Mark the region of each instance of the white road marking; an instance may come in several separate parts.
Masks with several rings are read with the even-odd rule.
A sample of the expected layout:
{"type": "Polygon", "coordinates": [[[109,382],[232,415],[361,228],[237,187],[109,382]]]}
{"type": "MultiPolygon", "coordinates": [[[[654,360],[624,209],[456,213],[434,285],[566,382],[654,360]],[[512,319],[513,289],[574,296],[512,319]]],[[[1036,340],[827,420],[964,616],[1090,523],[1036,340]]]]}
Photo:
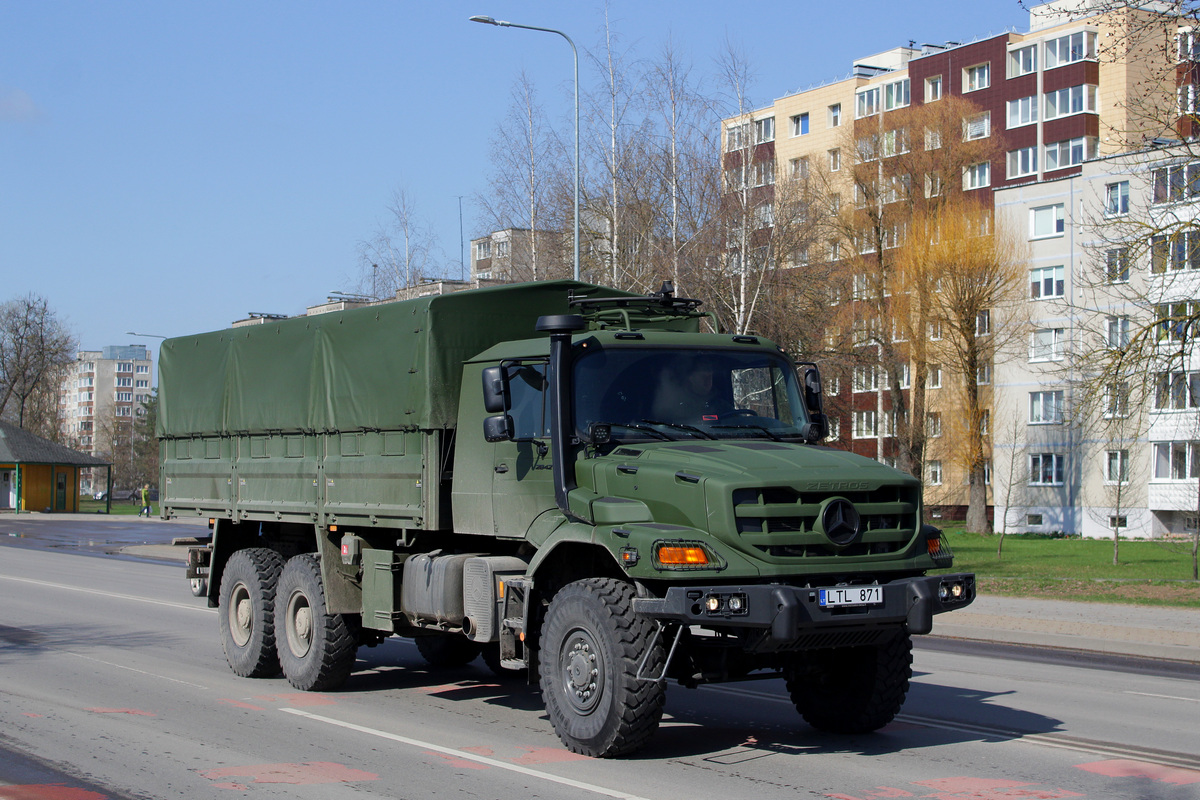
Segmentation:
{"type": "Polygon", "coordinates": [[[133,672],[138,674],[188,686],[200,689],[207,691],[211,691],[211,687],[193,683],[155,673],[134,668],[90,656],[84,655],[60,648],[53,648],[58,652],[82,659],[133,672]]]}
{"type": "Polygon", "coordinates": [[[568,778],[456,749],[445,747],[428,742],[311,713],[303,710],[283,707],[281,711],[343,728],[454,757],[467,760],[593,793],[622,800],[648,800],[639,796],[568,778]]]}
{"type": "Polygon", "coordinates": [[[1163,699],[1183,701],[1200,703],[1200,698],[1192,697],[1183,697],[1159,694],[1147,693],[1132,691],[1125,691],[1122,693],[1133,695],[1163,699]]]}
{"type": "Polygon", "coordinates": [[[104,596],[116,599],[121,599],[181,609],[200,611],[208,613],[216,613],[217,609],[211,609],[206,607],[153,599],[149,598],[86,588],[21,577],[0,575],[0,579],[27,583],[50,588],[54,588],[104,596]]]}

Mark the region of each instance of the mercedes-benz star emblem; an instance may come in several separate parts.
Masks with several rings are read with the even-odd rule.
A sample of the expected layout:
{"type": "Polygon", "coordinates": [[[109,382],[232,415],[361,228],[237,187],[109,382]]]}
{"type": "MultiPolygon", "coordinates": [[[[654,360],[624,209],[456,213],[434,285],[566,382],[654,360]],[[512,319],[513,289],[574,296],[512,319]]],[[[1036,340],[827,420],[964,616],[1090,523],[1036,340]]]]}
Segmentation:
{"type": "Polygon", "coordinates": [[[851,502],[843,498],[835,498],[826,505],[822,513],[822,527],[825,534],[830,541],[839,545],[845,545],[850,543],[858,536],[861,518],[857,510],[851,502]]]}

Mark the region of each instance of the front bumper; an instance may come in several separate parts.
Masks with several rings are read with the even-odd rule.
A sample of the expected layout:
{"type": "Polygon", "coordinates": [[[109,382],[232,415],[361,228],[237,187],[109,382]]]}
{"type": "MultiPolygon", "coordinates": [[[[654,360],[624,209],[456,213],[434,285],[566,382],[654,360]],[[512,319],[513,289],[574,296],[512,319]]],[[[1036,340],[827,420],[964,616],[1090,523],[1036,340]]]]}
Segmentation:
{"type": "Polygon", "coordinates": [[[755,649],[768,650],[797,649],[867,643],[874,640],[877,634],[889,635],[902,624],[909,634],[926,634],[932,631],[932,615],[967,607],[975,597],[975,575],[969,573],[905,578],[881,584],[883,591],[882,604],[825,608],[820,603],[820,587],[802,587],[778,584],[754,585],[682,586],[670,587],[663,598],[636,598],[633,611],[650,618],[719,630],[739,629],[754,635],[755,649]],[[711,597],[716,597],[717,610],[710,612],[708,602],[711,597]],[[735,612],[730,606],[740,606],[735,612]]]}

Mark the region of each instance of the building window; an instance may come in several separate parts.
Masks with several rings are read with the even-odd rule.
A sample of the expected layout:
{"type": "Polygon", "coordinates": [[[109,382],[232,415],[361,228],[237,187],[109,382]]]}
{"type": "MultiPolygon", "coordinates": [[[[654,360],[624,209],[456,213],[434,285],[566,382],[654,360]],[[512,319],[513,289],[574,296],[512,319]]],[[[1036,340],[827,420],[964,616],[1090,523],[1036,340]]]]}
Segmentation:
{"type": "Polygon", "coordinates": [[[990,186],[990,162],[983,162],[966,167],[964,177],[964,189],[969,190],[984,188],[990,186]]]}
{"type": "Polygon", "coordinates": [[[1180,371],[1159,373],[1157,383],[1155,397],[1155,409],[1160,410],[1183,410],[1200,407],[1200,372],[1189,373],[1180,371]]]}
{"type": "Polygon", "coordinates": [[[775,137],[774,122],[774,117],[769,117],[754,121],[755,143],[760,144],[774,141],[775,137]]]}
{"type": "Polygon", "coordinates": [[[115,385],[118,387],[133,387],[133,379],[126,377],[116,377],[115,380],[115,385]]]}
{"type": "Polygon", "coordinates": [[[1050,424],[1061,424],[1063,420],[1063,409],[1064,393],[1061,389],[1053,391],[1047,391],[1031,392],[1029,396],[1029,424],[1041,425],[1050,424]]]}
{"type": "Polygon", "coordinates": [[[1197,303],[1189,303],[1184,301],[1156,305],[1155,309],[1158,341],[1169,341],[1175,343],[1185,342],[1189,337],[1189,325],[1198,312],[1197,303]]]}
{"type": "Polygon", "coordinates": [[[1126,316],[1108,316],[1106,322],[1106,343],[1109,348],[1119,348],[1127,346],[1130,340],[1130,319],[1126,316]]]}
{"type": "Polygon", "coordinates": [[[1151,273],[1160,274],[1170,271],[1180,271],[1186,269],[1200,269],[1200,229],[1191,229],[1185,232],[1178,232],[1171,236],[1164,235],[1151,237],[1151,273]]]}
{"type": "MultiPolygon", "coordinates": [[[[1127,520],[1127,516],[1123,515],[1118,516],[1116,515],[1109,515],[1109,528],[1119,529],[1122,528],[1126,528],[1128,524],[1127,520]]],[[[1123,479],[1122,482],[1126,482],[1123,479]]]]}
{"type": "Polygon", "coordinates": [[[132,410],[130,406],[119,406],[115,408],[115,416],[122,417],[132,417],[132,410]]]}
{"type": "Polygon", "coordinates": [[[1044,119],[1048,121],[1061,117],[1081,113],[1095,113],[1097,109],[1097,87],[1093,85],[1078,85],[1046,93],[1045,98],[1045,112],[1044,119]]]}
{"type": "Polygon", "coordinates": [[[1107,419],[1122,419],[1128,417],[1130,391],[1128,382],[1119,382],[1106,385],[1103,403],[1103,416],[1107,419]]]}
{"type": "Polygon", "coordinates": [[[491,258],[492,248],[491,240],[486,240],[475,243],[475,256],[476,260],[483,260],[491,258]]]}
{"type": "Polygon", "coordinates": [[[1030,45],[1010,51],[1008,65],[1008,77],[1011,78],[1035,72],[1037,68],[1037,61],[1036,57],[1037,45],[1030,45]]]}
{"type": "Polygon", "coordinates": [[[1105,484],[1124,484],[1128,482],[1128,451],[1124,450],[1106,451],[1105,468],[1105,484]]]}
{"type": "Polygon", "coordinates": [[[880,103],[881,87],[873,87],[856,93],[855,118],[859,119],[880,113],[880,103]]]}
{"type": "Polygon", "coordinates": [[[910,80],[906,78],[902,80],[887,84],[883,88],[883,107],[886,112],[892,110],[910,105],[910,80]]]}
{"type": "Polygon", "coordinates": [[[1036,96],[1029,96],[1007,102],[1007,128],[1010,129],[1038,122],[1038,105],[1036,96]]]}
{"type": "Polygon", "coordinates": [[[136,380],[135,383],[135,388],[148,388],[149,384],[148,380],[136,380]]]}
{"type": "Polygon", "coordinates": [[[877,436],[877,422],[876,411],[872,410],[854,411],[854,421],[853,438],[870,438],[877,436]]]}
{"type": "Polygon", "coordinates": [[[981,386],[986,385],[990,385],[992,381],[992,364],[988,363],[977,367],[976,384],[981,386]]]}
{"type": "Polygon", "coordinates": [[[1097,36],[1096,32],[1082,31],[1045,42],[1045,69],[1051,69],[1062,65],[1084,60],[1095,60],[1097,56],[1097,36]]]}
{"type": "Polygon", "coordinates": [[[809,133],[809,113],[801,113],[803,114],[794,115],[790,117],[791,127],[791,136],[795,137],[805,135],[809,133]]]}
{"type": "Polygon", "coordinates": [[[1037,486],[1059,486],[1063,485],[1064,469],[1064,455],[1049,453],[1030,454],[1030,484],[1037,486]]]}
{"type": "Polygon", "coordinates": [[[1154,443],[1154,478],[1158,480],[1183,480],[1200,477],[1200,443],[1184,441],[1154,443]]]}
{"type": "Polygon", "coordinates": [[[1153,203],[1157,204],[1184,200],[1200,195],[1200,164],[1189,164],[1153,169],[1153,203]]]}
{"type": "Polygon", "coordinates": [[[928,368],[927,387],[931,389],[939,389],[942,385],[942,370],[940,364],[930,364],[928,368]]]}
{"type": "Polygon", "coordinates": [[[1043,525],[1043,514],[1027,514],[1026,521],[1026,525],[1031,526],[1039,526],[1043,525]]]}
{"type": "Polygon", "coordinates": [[[939,460],[930,460],[926,462],[927,480],[928,485],[932,485],[936,486],[943,484],[943,477],[942,462],[939,460]]]}
{"type": "Polygon", "coordinates": [[[1036,239],[1059,236],[1064,233],[1064,204],[1060,203],[1048,206],[1033,208],[1030,213],[1032,238],[1036,239]]]}
{"type": "Polygon", "coordinates": [[[1064,296],[1064,266],[1053,266],[1033,269],[1030,273],[1030,299],[1039,299],[1064,296]]]}
{"type": "Polygon", "coordinates": [[[1007,175],[1010,179],[1037,173],[1037,159],[1038,149],[1035,145],[1008,152],[1007,158],[1007,175]]]}
{"type": "Polygon", "coordinates": [[[1107,250],[1105,256],[1105,278],[1108,283],[1123,283],[1129,281],[1129,260],[1128,247],[1118,247],[1107,250]]]}
{"type": "MultiPolygon", "coordinates": [[[[754,167],[754,186],[774,185],[775,181],[774,160],[764,160],[755,162],[754,167]]],[[[498,255],[508,255],[506,252],[498,255]]]]}
{"type": "Polygon", "coordinates": [[[1073,139],[1053,143],[1046,145],[1045,156],[1045,167],[1046,171],[1065,168],[1081,164],[1086,160],[1094,156],[1096,151],[1096,139],[1092,137],[1078,137],[1073,139]]]}
{"type": "Polygon", "coordinates": [[[790,177],[795,180],[806,180],[809,176],[808,157],[797,157],[789,160],[789,169],[790,177]]]}
{"type": "Polygon", "coordinates": [[[931,438],[936,438],[942,436],[942,425],[941,414],[938,412],[929,412],[926,416],[926,435],[931,438]]]}
{"type": "Polygon", "coordinates": [[[1032,362],[1061,360],[1063,356],[1063,349],[1065,329],[1061,328],[1053,329],[1038,329],[1031,334],[1031,343],[1029,360],[1032,362]]]}
{"type": "Polygon", "coordinates": [[[1177,46],[1177,57],[1179,62],[1194,61],[1200,60],[1200,32],[1192,28],[1180,29],[1176,36],[1177,46]]]}
{"type": "Polygon", "coordinates": [[[833,128],[841,126],[841,103],[829,105],[827,111],[828,127],[833,128]]]}
{"type": "Polygon", "coordinates": [[[1115,216],[1127,214],[1129,210],[1129,181],[1120,181],[1105,185],[1105,201],[1104,212],[1106,216],[1115,216]]]}
{"type": "Polygon", "coordinates": [[[990,136],[990,111],[975,115],[964,121],[964,140],[969,141],[985,138],[990,136]]]}
{"type": "Polygon", "coordinates": [[[140,364],[135,366],[135,372],[138,374],[148,374],[150,370],[149,365],[145,364],[140,364]]]}
{"type": "Polygon", "coordinates": [[[858,365],[854,367],[853,376],[853,392],[859,392],[874,391],[879,388],[878,375],[878,367],[875,365],[858,365]]]}
{"type": "Polygon", "coordinates": [[[985,309],[977,312],[976,326],[975,330],[976,336],[982,336],[991,334],[990,317],[990,309],[985,309]]]}
{"type": "Polygon", "coordinates": [[[990,87],[990,63],[984,63],[964,69],[963,92],[969,92],[984,89],[990,87]]]}
{"type": "Polygon", "coordinates": [[[925,79],[925,102],[933,102],[942,98],[942,75],[937,75],[925,79]]]}
{"type": "Polygon", "coordinates": [[[1188,83],[1179,86],[1177,89],[1177,112],[1181,115],[1196,115],[1198,110],[1198,95],[1200,87],[1193,83],[1188,83]]]}
{"type": "Polygon", "coordinates": [[[841,163],[840,149],[835,148],[828,151],[829,163],[829,171],[834,172],[839,171],[841,163]]]}
{"type": "Polygon", "coordinates": [[[129,372],[133,372],[133,362],[117,362],[115,369],[115,371],[120,373],[129,372]]]}

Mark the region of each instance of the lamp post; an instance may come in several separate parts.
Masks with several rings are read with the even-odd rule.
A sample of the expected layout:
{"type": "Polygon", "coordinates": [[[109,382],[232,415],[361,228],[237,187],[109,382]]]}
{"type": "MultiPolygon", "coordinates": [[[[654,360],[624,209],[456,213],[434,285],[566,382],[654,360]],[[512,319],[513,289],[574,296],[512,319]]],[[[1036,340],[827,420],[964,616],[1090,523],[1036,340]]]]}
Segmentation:
{"type": "Polygon", "coordinates": [[[573,275],[575,280],[580,280],[580,248],[579,203],[580,182],[579,173],[579,74],[577,49],[570,37],[562,31],[548,28],[519,24],[496,19],[485,15],[470,16],[470,21],[502,27],[508,27],[553,33],[562,36],[572,48],[574,63],[574,113],[575,117],[574,152],[574,212],[573,235],[573,275]]]}

